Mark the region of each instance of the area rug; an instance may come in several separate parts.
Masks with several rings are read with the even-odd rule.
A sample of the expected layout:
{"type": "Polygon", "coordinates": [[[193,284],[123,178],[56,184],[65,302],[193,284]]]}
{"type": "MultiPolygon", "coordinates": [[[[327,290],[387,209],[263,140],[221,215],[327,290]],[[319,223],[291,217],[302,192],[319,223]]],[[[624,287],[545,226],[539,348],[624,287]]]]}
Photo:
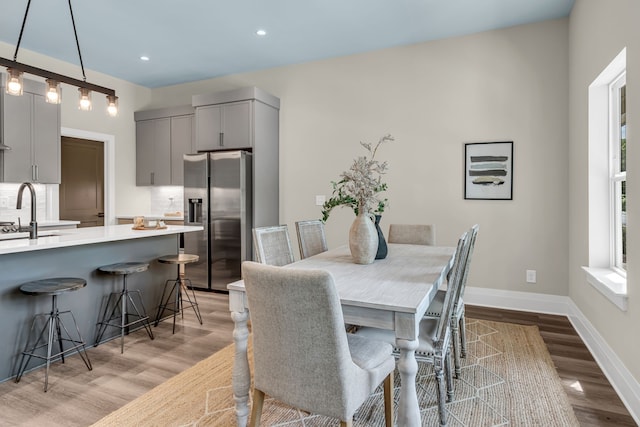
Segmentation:
{"type": "MultiPolygon", "coordinates": [[[[549,354],[536,326],[526,326],[504,323],[467,319],[468,354],[463,363],[461,379],[454,380],[455,399],[447,405],[450,426],[579,426],[549,354]]],[[[94,426],[235,426],[234,400],[232,395],[231,381],[234,347],[230,345],[162,384],[97,422],[94,426]]],[[[296,410],[267,397],[263,408],[262,425],[296,427],[335,426],[339,424],[336,420],[296,410]]],[[[435,426],[439,424],[435,385],[431,368],[426,364],[419,363],[417,386],[423,426],[435,426]]],[[[378,389],[354,416],[354,426],[384,426],[382,390],[378,389]]],[[[396,372],[396,388],[400,387],[399,376],[396,372]]]]}

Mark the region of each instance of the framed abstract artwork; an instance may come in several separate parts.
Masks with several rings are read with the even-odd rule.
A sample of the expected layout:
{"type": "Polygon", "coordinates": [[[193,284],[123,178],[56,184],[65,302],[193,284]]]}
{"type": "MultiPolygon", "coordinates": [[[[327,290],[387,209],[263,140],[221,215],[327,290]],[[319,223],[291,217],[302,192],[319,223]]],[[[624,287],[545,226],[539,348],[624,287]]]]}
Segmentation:
{"type": "Polygon", "coordinates": [[[465,170],[464,199],[501,200],[512,200],[513,196],[513,141],[497,142],[465,143],[465,170]]]}

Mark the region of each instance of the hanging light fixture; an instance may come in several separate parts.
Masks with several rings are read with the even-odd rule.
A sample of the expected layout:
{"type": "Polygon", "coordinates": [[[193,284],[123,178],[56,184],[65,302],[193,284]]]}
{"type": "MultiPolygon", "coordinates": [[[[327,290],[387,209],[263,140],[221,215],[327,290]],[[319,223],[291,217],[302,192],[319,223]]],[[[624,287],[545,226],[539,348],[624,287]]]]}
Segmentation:
{"type": "Polygon", "coordinates": [[[108,114],[112,117],[116,117],[118,114],[118,97],[114,95],[107,95],[107,99],[108,105],[107,110],[108,114]]]}
{"type": "Polygon", "coordinates": [[[98,92],[107,95],[107,110],[110,116],[115,117],[118,112],[117,97],[114,90],[87,82],[85,73],[71,4],[71,0],[68,0],[69,8],[83,79],[81,80],[59,74],[46,70],[17,62],[17,57],[27,18],[30,6],[31,0],[28,0],[27,5],[14,55],[13,60],[0,57],[0,66],[7,67],[7,72],[8,76],[6,86],[6,93],[12,95],[19,96],[23,94],[23,73],[35,75],[46,79],[47,89],[45,96],[46,101],[50,103],[60,103],[61,99],[60,82],[78,87],[80,95],[79,107],[81,110],[88,111],[92,109],[91,102],[91,92],[98,92]]]}
{"type": "Polygon", "coordinates": [[[7,68],[8,77],[7,82],[6,89],[6,93],[11,95],[18,96],[23,95],[23,72],[19,70],[12,68],[7,68]]]}
{"type": "Polygon", "coordinates": [[[53,104],[61,104],[61,93],[60,84],[58,81],[51,79],[46,79],[47,88],[45,98],[45,102],[53,104]]]}

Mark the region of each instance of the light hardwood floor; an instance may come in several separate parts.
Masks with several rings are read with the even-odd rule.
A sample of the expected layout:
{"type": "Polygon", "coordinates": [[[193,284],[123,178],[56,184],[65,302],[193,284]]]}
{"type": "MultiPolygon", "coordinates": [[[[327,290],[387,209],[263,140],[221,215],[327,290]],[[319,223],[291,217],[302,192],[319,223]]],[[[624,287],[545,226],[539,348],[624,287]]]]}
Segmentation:
{"type": "MultiPolygon", "coordinates": [[[[171,335],[171,320],[166,320],[153,330],[157,337],[152,342],[144,331],[136,331],[125,338],[125,353],[120,355],[118,339],[88,350],[94,369],[89,372],[76,354],[68,358],[65,364],[56,363],[51,366],[49,392],[42,392],[44,373],[42,369],[26,374],[18,385],[11,380],[0,384],[0,426],[87,426],[185,369],[231,343],[233,326],[228,310],[227,295],[199,292],[197,296],[203,316],[204,326],[198,324],[192,311],[186,311],[184,320],[179,320],[175,335],[171,335]]],[[[467,317],[523,324],[537,324],[582,426],[632,426],[636,425],[569,322],[565,317],[468,306],[467,317]]]]}

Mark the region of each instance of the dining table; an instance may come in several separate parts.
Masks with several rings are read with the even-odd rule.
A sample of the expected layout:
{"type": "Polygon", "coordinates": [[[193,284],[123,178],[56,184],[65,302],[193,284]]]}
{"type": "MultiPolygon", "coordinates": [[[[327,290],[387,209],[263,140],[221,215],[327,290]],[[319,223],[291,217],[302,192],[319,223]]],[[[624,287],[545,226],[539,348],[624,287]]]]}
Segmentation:
{"type": "MultiPolygon", "coordinates": [[[[347,244],[287,265],[282,268],[309,269],[321,269],[331,273],[340,298],[345,324],[376,327],[394,331],[399,355],[397,366],[401,381],[397,413],[397,426],[416,427],[422,425],[416,389],[416,376],[418,367],[414,352],[418,346],[419,323],[453,265],[455,247],[432,246],[389,243],[387,257],[368,264],[355,264],[347,244]]],[[[251,378],[247,349],[249,333],[248,322],[250,315],[244,284],[241,280],[226,285],[229,292],[229,307],[234,324],[233,337],[235,344],[234,364],[232,375],[232,386],[236,410],[237,425],[243,427],[247,425],[249,413],[249,397],[251,378]]]]}

